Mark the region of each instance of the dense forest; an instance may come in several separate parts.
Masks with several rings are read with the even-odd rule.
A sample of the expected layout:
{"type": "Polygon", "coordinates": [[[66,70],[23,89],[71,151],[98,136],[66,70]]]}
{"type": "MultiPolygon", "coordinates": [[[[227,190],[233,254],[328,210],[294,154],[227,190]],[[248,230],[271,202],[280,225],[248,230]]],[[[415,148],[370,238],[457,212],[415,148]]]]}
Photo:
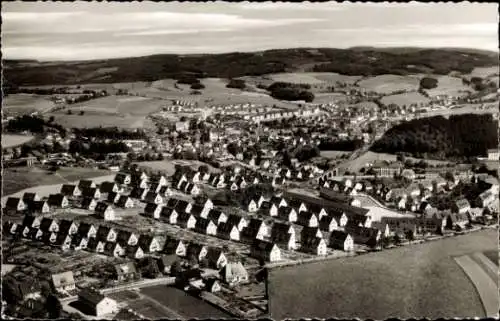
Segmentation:
{"type": "Polygon", "coordinates": [[[498,121],[493,119],[492,114],[485,114],[481,115],[473,114],[464,114],[460,115],[453,115],[448,118],[440,116],[418,119],[402,123],[393,127],[385,133],[383,137],[374,143],[370,150],[377,152],[390,153],[394,154],[400,152],[419,158],[450,159],[462,159],[470,157],[485,156],[489,148],[497,148],[498,144],[497,135],[498,121]]]}
{"type": "Polygon", "coordinates": [[[447,74],[453,70],[468,73],[475,67],[498,65],[498,55],[491,52],[473,52],[462,49],[410,49],[406,51],[374,48],[362,49],[352,49],[300,48],[296,49],[268,50],[263,52],[196,55],[156,55],[144,57],[98,60],[73,63],[62,62],[46,64],[42,62],[26,64],[10,60],[3,61],[4,81],[13,86],[91,83],[106,83],[148,81],[170,78],[191,84],[198,78],[214,77],[230,79],[245,76],[257,76],[273,73],[303,71],[334,72],[349,75],[369,75],[392,74],[427,73],[447,74]],[[95,73],[97,69],[112,69],[107,74],[95,73]]]}
{"type": "Polygon", "coordinates": [[[317,72],[335,72],[347,75],[356,75],[371,76],[385,74],[390,74],[405,75],[411,73],[432,73],[445,75],[453,71],[458,71],[464,73],[470,73],[474,67],[486,62],[487,58],[478,53],[466,53],[459,50],[455,51],[436,49],[424,49],[416,51],[400,52],[401,53],[381,51],[374,48],[355,52],[339,52],[330,55],[333,62],[317,65],[312,69],[317,72]]]}

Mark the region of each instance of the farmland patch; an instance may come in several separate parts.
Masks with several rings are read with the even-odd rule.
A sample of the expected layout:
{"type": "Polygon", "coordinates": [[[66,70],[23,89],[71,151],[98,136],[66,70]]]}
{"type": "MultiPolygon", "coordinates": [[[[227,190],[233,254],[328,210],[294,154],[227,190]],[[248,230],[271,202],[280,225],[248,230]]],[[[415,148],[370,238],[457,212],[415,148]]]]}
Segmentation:
{"type": "Polygon", "coordinates": [[[49,110],[56,105],[46,97],[37,95],[25,94],[12,94],[3,98],[2,107],[3,112],[4,116],[17,116],[26,114],[30,114],[34,112],[43,112],[49,110]]]}
{"type": "Polygon", "coordinates": [[[82,111],[109,113],[120,115],[124,115],[128,114],[133,115],[147,115],[162,109],[160,108],[166,104],[163,101],[155,99],[142,97],[114,96],[108,96],[72,105],[68,108],[76,112],[82,111]]]}
{"type": "Polygon", "coordinates": [[[409,93],[395,94],[397,95],[384,96],[380,101],[386,105],[395,104],[401,106],[405,105],[408,106],[412,104],[416,104],[427,103],[431,100],[430,99],[417,92],[407,92],[409,93]]]}
{"type": "Polygon", "coordinates": [[[473,92],[473,89],[471,87],[464,85],[461,78],[443,75],[439,76],[430,76],[438,80],[438,86],[433,89],[427,90],[427,93],[431,96],[443,95],[458,96],[463,96],[467,95],[467,92],[473,92]]]}
{"type": "Polygon", "coordinates": [[[26,135],[22,135],[6,134],[2,134],[1,140],[1,144],[2,148],[6,148],[19,146],[28,142],[32,140],[34,136],[26,135]]]}
{"type": "Polygon", "coordinates": [[[485,78],[490,76],[494,76],[499,74],[499,67],[497,66],[493,66],[489,67],[478,67],[474,68],[470,74],[471,77],[478,77],[485,78]]]}
{"type": "Polygon", "coordinates": [[[358,83],[359,87],[364,89],[367,91],[373,91],[379,93],[386,94],[402,90],[412,91],[416,91],[419,87],[419,78],[414,76],[387,75],[381,75],[379,76],[366,78],[359,81],[358,83]]]}

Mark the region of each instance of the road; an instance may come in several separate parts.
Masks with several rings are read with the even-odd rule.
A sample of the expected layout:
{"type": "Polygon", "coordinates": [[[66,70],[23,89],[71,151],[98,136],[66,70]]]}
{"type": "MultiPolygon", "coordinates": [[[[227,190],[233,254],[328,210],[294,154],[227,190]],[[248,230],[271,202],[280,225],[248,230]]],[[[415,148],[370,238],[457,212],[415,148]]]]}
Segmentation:
{"type": "Polygon", "coordinates": [[[458,264],[464,271],[476,288],[484,307],[485,311],[487,317],[497,317],[499,308],[498,299],[498,291],[497,282],[491,278],[485,270],[469,255],[457,257],[455,259],[458,264]]]}

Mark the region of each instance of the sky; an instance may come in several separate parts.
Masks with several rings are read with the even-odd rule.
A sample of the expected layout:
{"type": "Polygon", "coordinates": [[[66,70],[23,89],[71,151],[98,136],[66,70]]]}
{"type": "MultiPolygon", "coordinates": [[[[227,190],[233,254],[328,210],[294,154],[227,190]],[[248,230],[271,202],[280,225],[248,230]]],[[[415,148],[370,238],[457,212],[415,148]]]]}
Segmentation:
{"type": "Polygon", "coordinates": [[[2,56],[7,59],[74,60],[101,59],[140,56],[165,53],[190,54],[256,51],[260,50],[303,47],[344,48],[355,46],[398,47],[450,47],[473,48],[498,51],[498,5],[494,3],[422,3],[414,2],[403,4],[379,3],[338,3],[334,2],[314,3],[303,2],[293,3],[209,2],[187,3],[171,2],[165,3],[143,2],[119,3],[91,2],[12,2],[2,4],[2,56]]]}

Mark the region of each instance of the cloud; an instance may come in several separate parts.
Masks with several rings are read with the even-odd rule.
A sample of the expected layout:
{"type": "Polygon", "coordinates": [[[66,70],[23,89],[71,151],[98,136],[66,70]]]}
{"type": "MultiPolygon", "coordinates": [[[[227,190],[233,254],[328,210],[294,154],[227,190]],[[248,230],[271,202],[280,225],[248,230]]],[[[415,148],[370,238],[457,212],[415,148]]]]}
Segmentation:
{"type": "Polygon", "coordinates": [[[296,10],[305,11],[303,10],[312,11],[316,10],[325,11],[338,11],[343,10],[342,4],[333,1],[327,2],[318,3],[314,2],[312,3],[307,1],[305,2],[299,2],[295,3],[285,2],[277,2],[243,3],[239,4],[238,8],[246,10],[264,11],[273,10],[296,10]]]}
{"type": "Polygon", "coordinates": [[[10,21],[4,22],[4,35],[18,35],[34,33],[61,34],[88,32],[107,32],[111,34],[123,36],[142,35],[162,35],[175,34],[198,33],[206,31],[216,32],[281,26],[322,21],[322,19],[314,18],[273,18],[265,19],[244,17],[234,14],[212,13],[198,13],[178,12],[159,11],[155,12],[118,12],[111,14],[89,13],[71,15],[65,13],[40,13],[37,17],[33,13],[25,12],[18,16],[16,12],[10,16],[10,21]],[[46,14],[53,19],[45,19],[46,14]]]}
{"type": "Polygon", "coordinates": [[[143,56],[161,53],[192,53],[207,52],[213,50],[214,46],[191,45],[193,46],[175,45],[129,45],[111,44],[105,45],[93,43],[87,43],[74,46],[70,45],[54,46],[27,46],[11,47],[3,49],[5,57],[15,57],[15,59],[33,59],[33,58],[46,61],[55,60],[85,60],[98,59],[119,58],[139,56],[143,56]]]}
{"type": "Polygon", "coordinates": [[[115,3],[81,2],[69,4],[43,2],[18,3],[3,7],[2,43],[4,55],[9,58],[62,59],[84,59],[121,57],[165,53],[207,53],[257,50],[292,47],[331,47],[344,48],[353,46],[397,44],[397,46],[448,46],[494,48],[498,47],[497,32],[497,16],[491,13],[491,6],[482,6],[475,4],[454,5],[413,3],[408,4],[352,3],[247,3],[229,4],[220,2],[214,3],[115,3]]]}
{"type": "Polygon", "coordinates": [[[86,13],[82,11],[64,12],[10,12],[2,11],[1,16],[4,23],[8,23],[12,21],[15,22],[23,22],[28,21],[26,22],[35,21],[41,19],[46,20],[44,21],[51,20],[57,20],[64,19],[84,14],[86,13]]]}
{"type": "Polygon", "coordinates": [[[146,36],[165,35],[188,34],[194,34],[206,32],[229,32],[233,30],[229,28],[212,28],[206,29],[198,28],[196,29],[175,29],[153,30],[138,31],[124,32],[114,33],[114,36],[146,36]]]}
{"type": "Polygon", "coordinates": [[[421,25],[417,24],[409,25],[399,25],[387,26],[383,28],[370,27],[356,28],[321,28],[314,30],[319,33],[342,33],[375,34],[391,36],[392,35],[405,35],[410,38],[416,36],[427,36],[431,37],[440,36],[453,36],[457,35],[474,37],[493,36],[497,34],[498,30],[498,25],[495,23],[464,23],[462,24],[429,24],[421,25]]]}

